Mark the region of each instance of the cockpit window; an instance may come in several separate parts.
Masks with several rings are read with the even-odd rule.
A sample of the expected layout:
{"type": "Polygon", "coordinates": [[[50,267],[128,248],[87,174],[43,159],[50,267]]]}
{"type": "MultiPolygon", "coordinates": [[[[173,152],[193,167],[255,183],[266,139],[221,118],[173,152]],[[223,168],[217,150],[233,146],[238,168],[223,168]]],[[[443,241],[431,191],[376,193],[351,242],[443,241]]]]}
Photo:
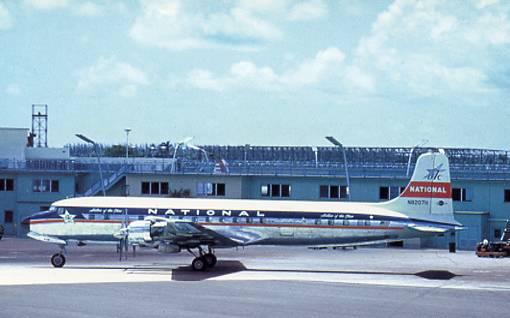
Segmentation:
{"type": "Polygon", "coordinates": [[[57,208],[53,206],[50,206],[49,210],[50,212],[54,212],[57,211],[57,208]]]}

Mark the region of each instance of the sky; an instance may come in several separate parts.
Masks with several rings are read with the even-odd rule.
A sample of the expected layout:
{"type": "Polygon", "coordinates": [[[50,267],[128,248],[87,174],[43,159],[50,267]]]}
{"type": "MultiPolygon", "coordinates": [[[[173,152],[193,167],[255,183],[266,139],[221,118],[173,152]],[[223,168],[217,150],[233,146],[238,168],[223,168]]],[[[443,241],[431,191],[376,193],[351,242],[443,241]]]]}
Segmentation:
{"type": "Polygon", "coordinates": [[[329,145],[324,136],[333,135],[346,146],[413,146],[426,141],[428,146],[510,149],[510,1],[497,0],[421,1],[403,0],[329,1],[323,0],[157,1],[0,0],[0,127],[31,127],[31,104],[48,104],[48,144],[54,147],[80,142],[74,135],[79,132],[99,142],[110,144],[125,142],[125,127],[132,130],[129,136],[131,143],[174,142],[193,135],[195,144],[251,145],[329,145]]]}

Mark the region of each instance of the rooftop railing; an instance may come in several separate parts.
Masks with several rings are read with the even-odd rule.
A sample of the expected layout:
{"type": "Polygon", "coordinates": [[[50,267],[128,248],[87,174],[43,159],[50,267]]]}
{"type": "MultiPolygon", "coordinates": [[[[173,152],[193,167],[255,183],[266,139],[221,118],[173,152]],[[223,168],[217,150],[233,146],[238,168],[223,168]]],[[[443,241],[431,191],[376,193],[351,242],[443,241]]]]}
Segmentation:
{"type": "MultiPolygon", "coordinates": [[[[296,176],[318,176],[341,177],[345,176],[344,162],[287,161],[250,161],[238,160],[221,164],[217,161],[181,160],[176,160],[175,166],[172,159],[148,158],[131,158],[127,161],[116,158],[102,158],[102,171],[109,173],[117,173],[122,170],[124,173],[167,174],[212,175],[296,176]]],[[[17,171],[40,171],[71,174],[78,173],[95,173],[98,169],[97,162],[92,158],[76,158],[69,160],[0,160],[0,171],[12,172],[17,171]]],[[[510,180],[510,164],[466,164],[452,163],[450,166],[452,179],[481,180],[510,180]]],[[[393,178],[406,179],[407,163],[393,162],[349,162],[348,166],[350,177],[359,178],[393,178]]]]}
{"type": "MultiPolygon", "coordinates": [[[[321,162],[343,162],[343,153],[339,147],[320,146],[316,147],[306,146],[257,146],[249,145],[237,146],[204,145],[198,146],[207,153],[209,159],[216,160],[224,159],[229,162],[234,161],[294,161],[305,162],[317,160],[321,162]]],[[[344,147],[348,162],[370,163],[377,162],[384,163],[388,162],[401,163],[407,163],[412,148],[406,147],[344,147]]],[[[452,164],[510,164],[510,153],[505,150],[477,149],[462,148],[444,148],[452,164]]],[[[153,157],[162,158],[172,157],[175,149],[173,143],[167,142],[162,148],[154,145],[139,145],[130,150],[133,156],[149,158],[153,157]]],[[[185,160],[200,161],[205,159],[204,152],[192,148],[180,147],[177,150],[177,157],[185,160]]],[[[78,145],[68,145],[71,155],[76,157],[95,156],[92,146],[80,144],[78,145]]],[[[413,151],[413,162],[421,154],[436,148],[420,147],[413,151]]],[[[112,153],[113,146],[100,145],[100,149],[104,156],[108,156],[112,153]]],[[[123,147],[117,146],[117,155],[124,156],[123,147]]]]}

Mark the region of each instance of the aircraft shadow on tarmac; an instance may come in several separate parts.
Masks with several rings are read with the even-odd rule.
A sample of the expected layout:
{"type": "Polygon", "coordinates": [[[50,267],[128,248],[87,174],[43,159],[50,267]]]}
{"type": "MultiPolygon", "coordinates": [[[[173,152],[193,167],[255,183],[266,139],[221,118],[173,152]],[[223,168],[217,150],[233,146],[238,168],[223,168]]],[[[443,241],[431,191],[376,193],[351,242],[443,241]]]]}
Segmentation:
{"type": "Polygon", "coordinates": [[[292,273],[304,273],[327,274],[353,274],[405,276],[416,276],[427,279],[434,280],[448,280],[460,275],[444,270],[429,270],[416,273],[388,272],[358,271],[343,271],[321,270],[282,269],[247,269],[241,262],[233,260],[229,261],[219,261],[214,269],[212,269],[202,272],[196,272],[189,266],[181,266],[173,270],[172,271],[172,280],[177,281],[198,281],[244,271],[253,272],[269,272],[292,273]]]}
{"type": "Polygon", "coordinates": [[[190,266],[181,266],[176,268],[172,270],[172,281],[199,281],[230,274],[248,270],[241,262],[233,260],[224,260],[222,261],[218,261],[214,269],[211,269],[201,272],[194,271],[190,266]]]}
{"type": "MultiPolygon", "coordinates": [[[[187,265],[179,266],[175,268],[162,266],[152,266],[118,267],[108,267],[108,269],[123,269],[128,271],[132,274],[141,274],[145,273],[171,275],[172,281],[200,281],[235,273],[240,272],[262,272],[285,273],[300,273],[323,274],[345,274],[368,275],[406,276],[415,276],[431,280],[448,280],[461,275],[458,275],[446,270],[428,270],[415,273],[397,272],[371,271],[332,270],[316,270],[294,269],[266,269],[262,268],[252,269],[247,268],[244,264],[239,261],[233,260],[223,260],[217,262],[216,266],[212,269],[198,272],[193,270],[191,266],[187,265]]],[[[73,266],[74,269],[85,268],[89,269],[92,267],[77,266],[73,266]]],[[[92,268],[105,269],[104,267],[94,267],[92,268]]]]}

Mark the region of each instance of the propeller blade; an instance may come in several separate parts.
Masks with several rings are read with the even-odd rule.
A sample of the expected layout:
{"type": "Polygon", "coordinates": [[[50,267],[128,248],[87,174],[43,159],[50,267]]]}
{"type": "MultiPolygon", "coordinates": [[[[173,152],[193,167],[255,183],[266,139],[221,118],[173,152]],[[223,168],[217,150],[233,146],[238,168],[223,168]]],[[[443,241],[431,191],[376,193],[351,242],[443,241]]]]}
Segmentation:
{"type": "Polygon", "coordinates": [[[123,239],[121,238],[119,242],[119,261],[122,261],[123,245],[123,239]]]}

